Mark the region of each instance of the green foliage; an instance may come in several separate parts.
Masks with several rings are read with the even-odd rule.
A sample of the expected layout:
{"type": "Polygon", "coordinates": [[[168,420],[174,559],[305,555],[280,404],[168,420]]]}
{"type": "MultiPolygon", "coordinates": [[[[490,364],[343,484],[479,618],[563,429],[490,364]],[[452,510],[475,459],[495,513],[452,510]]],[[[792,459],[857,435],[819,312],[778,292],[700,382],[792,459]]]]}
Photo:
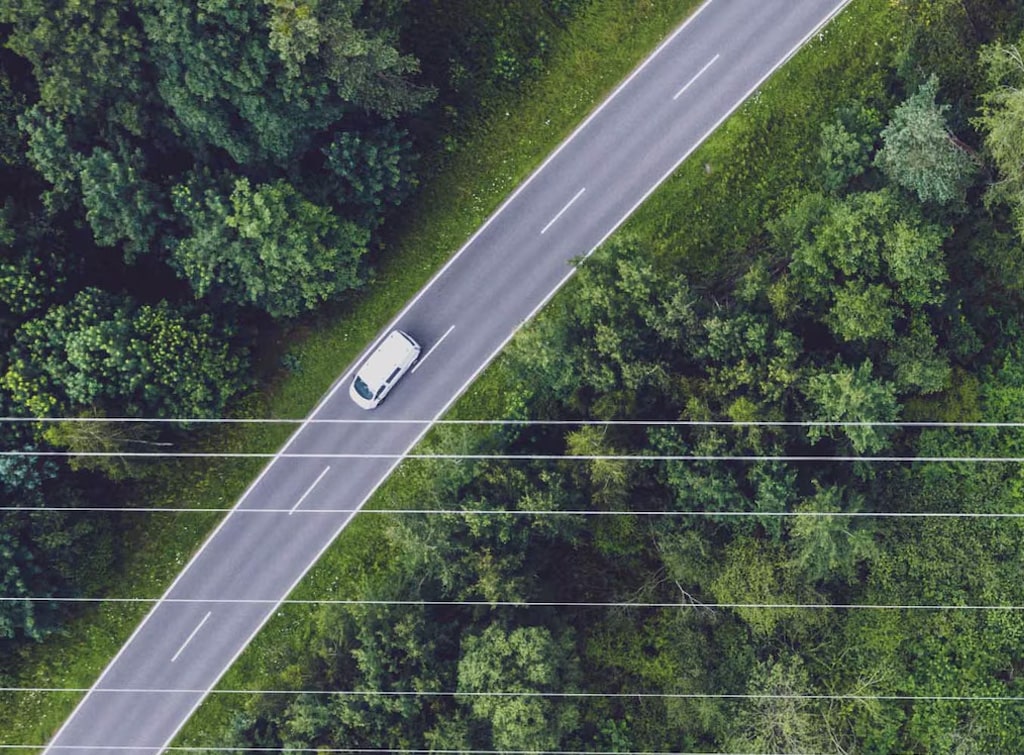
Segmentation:
{"type": "Polygon", "coordinates": [[[588,403],[592,390],[605,394],[601,407],[595,407],[600,414],[630,415],[648,403],[655,394],[669,389],[669,370],[678,363],[678,348],[695,336],[696,321],[690,289],[684,277],[658,273],[647,263],[638,262],[635,242],[625,238],[611,243],[605,254],[595,255],[580,267],[573,298],[555,305],[556,314],[528,327],[513,349],[513,358],[532,374],[528,382],[544,387],[543,392],[568,405],[588,403]]]}
{"type": "Polygon", "coordinates": [[[878,113],[857,105],[841,110],[836,120],[823,126],[821,130],[818,156],[820,163],[819,171],[826,191],[835,192],[843,188],[852,180],[863,174],[871,162],[871,154],[874,149],[876,136],[879,130],[878,113]]]}
{"type": "Polygon", "coordinates": [[[1013,211],[1018,233],[1024,237],[1024,145],[1019,137],[1024,127],[1024,58],[1021,51],[1021,44],[1008,44],[997,43],[981,49],[980,57],[987,79],[988,88],[982,95],[982,107],[975,121],[984,133],[985,146],[999,172],[999,181],[992,189],[994,197],[1008,202],[1013,211]]]}
{"type": "MultiPolygon", "coordinates": [[[[571,688],[578,673],[571,636],[567,634],[557,637],[544,627],[521,627],[508,631],[498,624],[491,624],[481,634],[464,638],[458,668],[458,692],[466,693],[566,691],[571,688]]],[[[495,697],[482,695],[464,698],[474,717],[490,724],[492,746],[499,749],[559,749],[565,736],[575,731],[579,713],[572,703],[558,702],[540,697],[495,697]]]]}
{"type": "MultiPolygon", "coordinates": [[[[104,569],[112,560],[112,536],[114,525],[110,518],[44,510],[49,497],[59,495],[63,506],[73,507],[82,497],[75,485],[57,479],[59,467],[52,462],[26,456],[0,459],[0,504],[22,510],[0,512],[0,590],[6,598],[43,598],[57,594],[67,595],[97,588],[105,578],[104,569]]],[[[0,603],[0,651],[11,649],[25,639],[39,641],[58,629],[67,612],[65,605],[35,600],[26,602],[8,601],[0,603]]],[[[31,450],[24,433],[8,425],[1,431],[5,447],[31,450]]]]}
{"type": "Polygon", "coordinates": [[[156,305],[143,305],[93,289],[85,289],[68,304],[54,307],[41,318],[27,322],[18,329],[2,385],[23,410],[35,416],[48,416],[83,407],[116,407],[131,414],[163,417],[220,415],[228,400],[242,388],[240,355],[234,351],[208,315],[187,315],[162,302],[156,305]]]}
{"type": "Polygon", "coordinates": [[[804,516],[793,518],[790,533],[793,555],[793,564],[799,571],[802,577],[810,582],[824,582],[845,583],[854,581],[859,567],[876,553],[872,524],[864,520],[841,516],[826,516],[835,513],[855,514],[861,511],[863,502],[859,495],[848,496],[842,488],[819,486],[815,494],[795,509],[804,516]]]}
{"type": "Polygon", "coordinates": [[[66,251],[63,236],[48,225],[35,213],[25,213],[13,202],[7,202],[0,213],[1,234],[0,243],[0,322],[4,331],[11,330],[27,317],[40,313],[53,301],[61,298],[66,292],[69,268],[75,269],[66,258],[66,251]]]}
{"type": "Polygon", "coordinates": [[[271,162],[284,166],[308,148],[313,135],[352,113],[373,113],[388,119],[420,107],[432,94],[411,84],[407,76],[417,70],[415,59],[396,50],[393,28],[366,28],[361,2],[338,0],[323,3],[278,1],[262,3],[227,2],[198,7],[165,0],[144,0],[138,9],[157,73],[159,94],[173,112],[186,140],[198,150],[214,148],[226,151],[239,164],[271,162]]]}
{"type": "Polygon", "coordinates": [[[931,309],[945,303],[948,277],[943,246],[950,231],[925,219],[920,208],[906,203],[887,187],[878,191],[857,193],[841,199],[830,199],[814,193],[803,196],[792,209],[770,225],[776,249],[791,251],[790,276],[776,283],[768,296],[778,317],[799,321],[813,311],[840,341],[861,347],[852,353],[862,357],[895,343],[891,359],[898,387],[905,391],[934,392],[945,387],[946,369],[940,356],[917,368],[911,363],[912,355],[927,356],[929,344],[937,344],[931,309]]]}
{"type": "MultiPolygon", "coordinates": [[[[889,422],[896,421],[898,410],[894,386],[886,381],[875,378],[872,373],[873,368],[870,360],[866,360],[857,367],[849,367],[837,362],[830,368],[811,376],[806,389],[807,395],[815,409],[815,419],[827,422],[835,421],[852,422],[889,422]]],[[[873,453],[885,448],[890,429],[878,426],[853,424],[842,427],[842,433],[848,438],[854,451],[858,453],[873,453]]],[[[808,435],[812,442],[833,434],[832,428],[816,425],[808,429],[808,435]]]]}
{"type": "Polygon", "coordinates": [[[285,180],[253,187],[247,178],[235,179],[230,196],[225,197],[215,189],[181,185],[174,190],[174,206],[189,225],[191,234],[174,244],[171,263],[189,281],[198,296],[214,295],[238,304],[255,306],[275,317],[292,317],[311,309],[360,283],[359,262],[368,242],[369,232],[349,222],[339,220],[330,210],[307,201],[285,180]]]}
{"type": "Polygon", "coordinates": [[[326,167],[330,173],[329,190],[334,202],[344,207],[365,227],[372,227],[383,221],[383,211],[386,207],[399,205],[417,183],[411,172],[411,147],[406,134],[390,126],[371,136],[350,132],[340,132],[322,151],[326,159],[326,167]]]}
{"type": "Polygon", "coordinates": [[[744,705],[734,722],[734,733],[729,742],[729,750],[759,752],[829,752],[834,745],[824,724],[820,702],[799,697],[811,693],[810,673],[799,655],[789,654],[757,665],[751,678],[748,693],[757,697],[744,705]]]}
{"type": "MultiPolygon", "coordinates": [[[[243,660],[256,688],[459,690],[459,697],[253,696],[224,718],[236,748],[535,749],[682,751],[1013,751],[1024,727],[1016,705],[874,701],[874,694],[1013,694],[1023,632],[1013,612],[747,609],[712,609],[708,602],[1019,603],[1020,534],[1004,520],[873,520],[840,513],[1019,510],[1022,483],[1013,465],[818,465],[712,460],[700,462],[489,464],[443,461],[402,465],[382,503],[484,509],[489,514],[374,517],[381,525],[353,522],[335,559],[319,568],[305,594],[315,598],[679,602],[670,608],[286,606],[275,616],[260,653],[243,660]],[[749,693],[762,696],[742,704],[712,700],[489,698],[469,691],[514,689],[749,693]],[[629,510],[712,509],[714,516],[532,516],[527,511],[629,510]],[[783,696],[818,692],[862,695],[857,700],[817,701],[783,696]]],[[[952,50],[967,15],[982,29],[1001,3],[867,0],[851,6],[800,55],[641,212],[630,239],[583,262],[579,276],[499,367],[522,372],[487,386],[514,396],[516,418],[870,419],[914,418],[1019,418],[1021,374],[1016,304],[1007,286],[975,280],[981,246],[1001,238],[987,266],[1018,249],[968,191],[955,233],[935,221],[949,210],[922,204],[866,162],[880,135],[865,112],[891,118],[892,45],[938,38],[947,68],[974,57],[970,48],[952,50]],[[957,25],[898,35],[907,17],[957,25]],[[858,101],[853,115],[836,111],[842,101],[858,101]]],[[[168,236],[193,245],[206,308],[218,320],[235,319],[237,303],[285,309],[267,280],[310,277],[320,301],[319,264],[247,269],[240,259],[297,260],[304,244],[323,244],[342,217],[368,229],[403,191],[401,157],[378,119],[351,109],[321,128],[290,132],[280,120],[291,105],[335,96],[319,90],[285,101],[269,92],[267,117],[218,135],[217,122],[261,80],[284,91],[322,80],[311,72],[329,65],[337,4],[277,1],[249,6],[229,2],[184,9],[146,4],[147,22],[181,38],[161,41],[160,71],[145,62],[143,79],[212,97],[179,106],[205,121],[193,130],[156,105],[133,138],[128,109],[84,140],[85,115],[64,119],[42,109],[31,115],[52,138],[35,142],[69,192],[90,194],[76,220],[138,257],[128,268],[103,270],[134,294],[168,236]],[[239,49],[235,71],[215,38],[203,39],[199,12],[207,12],[239,49]],[[305,180],[300,176],[333,160],[341,172],[305,180]],[[170,219],[170,186],[188,187],[170,219]]],[[[565,432],[535,426],[491,435],[461,428],[433,434],[427,447],[545,453],[672,452],[718,455],[807,453],[807,436],[795,428],[573,428],[565,432]]],[[[1012,454],[1020,443],[1013,434],[850,428],[820,451],[1012,454]]],[[[468,99],[476,81],[496,86],[538,70],[544,39],[530,24],[483,25],[487,65],[462,73],[468,99]]],[[[423,33],[427,16],[519,19],[520,4],[393,4],[353,11],[358,29],[388,30],[400,11],[416,44],[446,46],[453,38],[423,33]]],[[[49,429],[51,443],[130,448],[156,439],[66,423],[49,429]]],[[[54,316],[69,294],[41,292],[3,313],[8,329],[54,316]]],[[[14,219],[4,257],[23,282],[31,281],[36,262],[22,220],[14,219]]],[[[109,260],[75,233],[65,258],[109,260]]],[[[948,116],[960,131],[971,95],[956,88],[948,116]]],[[[109,335],[121,304],[81,326],[109,335]]],[[[71,527],[60,525],[19,540],[53,543],[71,527]]],[[[22,548],[20,577],[28,585],[38,554],[22,548]]],[[[84,361],[75,359],[105,377],[108,360],[84,361]]],[[[297,115],[311,123],[327,117],[328,109],[297,115]]],[[[441,56],[454,71],[468,56],[441,56]]],[[[295,311],[307,310],[302,291],[291,299],[295,311]]],[[[100,395],[100,411],[121,402],[100,395]]],[[[533,5],[552,15],[562,3],[533,5]]]]}
{"type": "Polygon", "coordinates": [[[136,150],[127,163],[120,162],[107,150],[98,147],[90,156],[80,162],[81,171],[80,175],[82,200],[86,210],[86,218],[91,225],[96,243],[101,246],[123,245],[125,257],[130,262],[136,257],[150,251],[158,232],[158,224],[162,214],[158,188],[144,177],[145,161],[141,151],[136,150]]]}
{"type": "Polygon", "coordinates": [[[933,75],[917,92],[896,109],[891,121],[881,134],[884,144],[874,161],[896,183],[917,193],[921,201],[947,204],[963,201],[965,192],[977,170],[977,165],[972,157],[950,132],[945,116],[950,106],[937,104],[938,79],[933,75]]]}
{"type": "Polygon", "coordinates": [[[77,115],[92,107],[108,107],[124,96],[133,97],[145,93],[146,83],[141,73],[143,43],[133,5],[109,0],[91,0],[69,3],[62,0],[9,0],[0,11],[0,21],[12,24],[12,33],[6,41],[7,47],[30,62],[38,85],[40,100],[50,112],[77,115]]]}

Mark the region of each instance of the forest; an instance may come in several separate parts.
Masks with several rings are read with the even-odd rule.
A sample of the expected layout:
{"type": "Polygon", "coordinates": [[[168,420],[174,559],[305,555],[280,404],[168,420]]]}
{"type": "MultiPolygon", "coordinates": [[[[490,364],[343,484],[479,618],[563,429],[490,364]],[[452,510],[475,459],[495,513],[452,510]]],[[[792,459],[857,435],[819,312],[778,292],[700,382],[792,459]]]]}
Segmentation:
{"type": "MultiPolygon", "coordinates": [[[[584,460],[406,461],[374,506],[381,511],[341,540],[300,589],[301,597],[377,602],[284,606],[224,684],[306,692],[209,699],[179,742],[194,747],[480,751],[711,752],[1016,752],[1022,740],[1024,478],[1018,462],[964,460],[1024,457],[1022,429],[935,424],[1020,422],[1024,388],[1024,11],[1015,0],[854,0],[823,36],[794,59],[592,258],[455,410],[457,417],[524,420],[496,427],[439,426],[424,443],[427,450],[588,457],[584,460]],[[375,554],[356,567],[339,555],[345,547],[375,554]],[[851,457],[944,459],[932,462],[847,460],[851,457]],[[387,508],[436,512],[386,516],[387,508]]],[[[373,283],[394,208],[413,197],[442,158],[437,148],[495,91],[540,77],[554,31],[591,11],[589,2],[525,2],[462,17],[414,3],[203,2],[191,9],[155,0],[118,5],[14,0],[3,10],[3,338],[0,384],[4,415],[198,417],[230,412],[265,380],[261,345],[288,322],[318,313],[373,283]],[[425,28],[450,30],[442,50],[429,47],[425,28]]],[[[115,517],[4,511],[0,568],[4,596],[102,593],[125,545],[115,517]]],[[[25,505],[116,499],[147,484],[150,466],[3,458],[3,500],[25,505]]],[[[188,427],[133,431],[63,423],[5,423],[5,448],[79,448],[186,441],[188,427]]],[[[8,602],[0,608],[0,651],[39,642],[75,618],[60,604],[8,602]]]]}

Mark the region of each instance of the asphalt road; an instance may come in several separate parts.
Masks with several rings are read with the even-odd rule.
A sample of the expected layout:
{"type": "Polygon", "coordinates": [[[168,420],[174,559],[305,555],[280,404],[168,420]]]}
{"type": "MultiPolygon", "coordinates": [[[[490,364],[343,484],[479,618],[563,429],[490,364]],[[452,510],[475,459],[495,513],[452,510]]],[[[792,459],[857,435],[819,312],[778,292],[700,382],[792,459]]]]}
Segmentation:
{"type": "MultiPolygon", "coordinates": [[[[505,203],[381,335],[398,325],[422,343],[424,357],[371,416],[356,407],[347,395],[350,367],[310,418],[434,419],[441,415],[511,337],[573,273],[569,261],[595,249],[697,145],[849,0],[712,0],[668,39],[505,203]]],[[[68,749],[152,755],[167,745],[277,607],[397,463],[394,459],[279,458],[273,460],[175,580],[46,748],[53,753],[68,749]]],[[[425,424],[303,424],[281,451],[291,453],[406,453],[425,431],[425,424]]]]}

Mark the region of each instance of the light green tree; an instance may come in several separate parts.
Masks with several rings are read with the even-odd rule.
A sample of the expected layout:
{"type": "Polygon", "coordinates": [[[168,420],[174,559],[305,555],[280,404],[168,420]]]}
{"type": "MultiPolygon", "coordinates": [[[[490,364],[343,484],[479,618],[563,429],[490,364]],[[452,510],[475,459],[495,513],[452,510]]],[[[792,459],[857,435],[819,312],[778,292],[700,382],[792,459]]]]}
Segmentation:
{"type": "Polygon", "coordinates": [[[17,330],[7,369],[0,382],[21,409],[37,416],[66,413],[81,408],[110,406],[120,413],[166,417],[220,414],[228,402],[246,383],[241,375],[242,355],[230,347],[227,334],[215,327],[210,316],[181,313],[165,302],[147,306],[94,289],[85,289],[70,302],[50,309],[45,316],[25,323],[17,330]]]}
{"type": "MultiPolygon", "coordinates": [[[[458,691],[466,693],[507,692],[561,692],[570,690],[577,674],[575,653],[569,634],[558,639],[545,627],[521,627],[508,631],[498,624],[491,624],[480,634],[463,638],[462,655],[458,665],[458,691]]],[[[504,697],[481,695],[461,698],[477,718],[489,722],[492,734],[492,744],[495,748],[519,750],[527,749],[550,750],[559,749],[565,736],[575,731],[579,718],[577,707],[568,701],[555,701],[542,697],[504,697]]]]}
{"type": "Polygon", "coordinates": [[[1008,202],[1013,209],[1018,233],[1024,238],[1024,142],[1021,138],[1024,127],[1024,45],[1019,42],[1015,44],[997,43],[981,48],[980,59],[987,78],[988,90],[983,93],[981,111],[975,122],[984,133],[985,147],[995,163],[1000,179],[991,189],[993,197],[1008,202]]]}
{"type": "Polygon", "coordinates": [[[938,80],[934,75],[920,87],[918,91],[897,108],[888,126],[882,131],[883,147],[877,155],[875,162],[894,182],[917,193],[922,201],[931,201],[943,205],[963,200],[965,192],[977,171],[977,163],[962,143],[954,137],[949,128],[945,115],[950,106],[937,104],[938,80]]]}
{"type": "MultiPolygon", "coordinates": [[[[806,394],[817,411],[816,419],[827,421],[892,421],[896,419],[899,406],[896,400],[894,385],[873,376],[871,360],[866,360],[857,367],[850,367],[837,360],[831,367],[812,376],[808,383],[806,394]]],[[[851,425],[842,427],[842,433],[846,436],[857,453],[870,453],[878,451],[885,447],[891,428],[866,425],[851,425]]],[[[807,430],[812,441],[834,434],[832,428],[816,425],[807,430]]]]}
{"type": "Polygon", "coordinates": [[[804,577],[812,582],[840,582],[852,580],[859,564],[870,558],[877,550],[871,525],[859,518],[855,519],[847,516],[829,516],[829,514],[856,513],[862,509],[862,499],[856,495],[849,495],[841,488],[834,486],[818,486],[816,493],[808,500],[797,507],[796,512],[813,515],[795,517],[790,528],[790,549],[793,554],[792,563],[804,577]]]}
{"type": "Polygon", "coordinates": [[[812,693],[810,674],[799,655],[790,654],[757,664],[748,683],[747,693],[755,697],[743,703],[739,713],[733,720],[733,733],[728,742],[729,751],[741,752],[792,753],[819,753],[836,751],[823,722],[821,703],[803,696],[812,693]]]}

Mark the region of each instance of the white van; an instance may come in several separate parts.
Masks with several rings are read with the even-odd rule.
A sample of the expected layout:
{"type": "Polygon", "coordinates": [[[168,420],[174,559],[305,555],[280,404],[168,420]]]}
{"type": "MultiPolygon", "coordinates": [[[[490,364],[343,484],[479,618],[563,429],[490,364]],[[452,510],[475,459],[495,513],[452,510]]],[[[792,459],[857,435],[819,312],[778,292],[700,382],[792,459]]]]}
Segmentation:
{"type": "Polygon", "coordinates": [[[420,345],[406,333],[400,330],[393,330],[378,346],[357,371],[349,392],[353,401],[363,409],[373,409],[381,403],[396,383],[417,359],[421,351],[420,345]]]}

